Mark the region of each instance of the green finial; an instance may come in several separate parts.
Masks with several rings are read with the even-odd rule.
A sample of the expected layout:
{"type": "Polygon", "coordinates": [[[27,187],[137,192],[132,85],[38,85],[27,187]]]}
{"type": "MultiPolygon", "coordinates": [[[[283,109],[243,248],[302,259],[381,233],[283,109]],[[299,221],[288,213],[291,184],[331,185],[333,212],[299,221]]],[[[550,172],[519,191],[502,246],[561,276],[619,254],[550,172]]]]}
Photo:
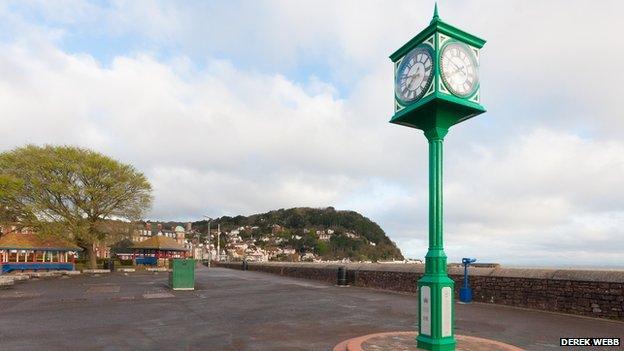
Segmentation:
{"type": "Polygon", "coordinates": [[[431,21],[431,23],[432,23],[439,20],[438,9],[437,5],[437,1],[436,0],[434,7],[434,12],[433,17],[431,21]]]}

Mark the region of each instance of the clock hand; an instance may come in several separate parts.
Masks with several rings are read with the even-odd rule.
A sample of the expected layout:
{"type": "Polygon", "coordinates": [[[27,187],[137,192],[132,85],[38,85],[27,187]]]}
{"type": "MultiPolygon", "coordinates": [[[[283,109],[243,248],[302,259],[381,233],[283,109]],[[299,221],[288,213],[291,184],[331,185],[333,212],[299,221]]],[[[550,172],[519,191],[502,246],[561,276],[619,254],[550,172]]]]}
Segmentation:
{"type": "MultiPolygon", "coordinates": [[[[410,89],[412,86],[412,85],[416,80],[415,78],[411,78],[411,80],[409,84],[410,89]]],[[[413,74],[412,77],[417,77],[421,75],[421,73],[419,72],[417,72],[413,74]]]]}
{"type": "Polygon", "coordinates": [[[460,72],[463,73],[464,77],[465,76],[469,75],[465,72],[465,67],[460,67],[456,65],[454,66],[458,67],[454,70],[449,72],[448,75],[449,77],[455,75],[455,74],[460,72]]]}
{"type": "Polygon", "coordinates": [[[450,58],[447,60],[454,66],[458,69],[460,69],[460,67],[450,58]]]}
{"type": "Polygon", "coordinates": [[[406,89],[411,90],[410,88],[413,81],[413,77],[412,79],[411,76],[406,76],[404,88],[402,90],[406,89]]]}
{"type": "Polygon", "coordinates": [[[455,75],[457,73],[461,71],[462,71],[462,73],[464,72],[460,69],[462,68],[458,68],[454,70],[449,73],[449,76],[455,75]]]}
{"type": "Polygon", "coordinates": [[[466,68],[467,67],[462,65],[461,67],[452,60],[453,59],[448,59],[448,60],[452,65],[456,67],[456,70],[453,72],[460,71],[466,75],[467,75],[465,71],[466,68]]]}
{"type": "Polygon", "coordinates": [[[417,75],[421,75],[418,73],[413,73],[415,74],[405,76],[406,84],[410,84],[414,81],[414,77],[419,76],[417,75]],[[408,78],[410,81],[410,83],[407,83],[408,78]]]}
{"type": "Polygon", "coordinates": [[[405,76],[408,78],[410,78],[421,75],[420,68],[421,67],[416,67],[415,72],[413,74],[405,76]]]}

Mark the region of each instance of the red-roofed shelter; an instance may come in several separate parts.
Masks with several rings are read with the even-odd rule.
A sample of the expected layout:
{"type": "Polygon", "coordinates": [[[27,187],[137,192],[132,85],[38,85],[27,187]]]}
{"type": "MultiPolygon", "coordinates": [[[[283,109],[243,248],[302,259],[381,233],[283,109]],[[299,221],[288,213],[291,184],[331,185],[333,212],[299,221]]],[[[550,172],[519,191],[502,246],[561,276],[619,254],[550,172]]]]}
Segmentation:
{"type": "Polygon", "coordinates": [[[50,236],[42,236],[32,232],[9,232],[4,234],[0,238],[0,263],[2,273],[17,271],[31,270],[35,271],[42,270],[74,270],[75,266],[74,262],[77,252],[83,249],[72,243],[62,239],[50,236]]]}
{"type": "Polygon", "coordinates": [[[164,261],[173,258],[187,258],[189,249],[172,238],[161,235],[156,235],[141,242],[135,243],[132,248],[133,258],[138,265],[166,265],[164,261]]]}

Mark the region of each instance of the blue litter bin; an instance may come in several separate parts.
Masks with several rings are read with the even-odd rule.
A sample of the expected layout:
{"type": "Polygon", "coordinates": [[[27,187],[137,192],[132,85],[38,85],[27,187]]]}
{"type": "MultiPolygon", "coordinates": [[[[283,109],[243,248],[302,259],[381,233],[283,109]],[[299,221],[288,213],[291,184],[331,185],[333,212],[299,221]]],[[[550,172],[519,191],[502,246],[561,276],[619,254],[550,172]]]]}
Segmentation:
{"type": "Polygon", "coordinates": [[[468,266],[477,260],[473,258],[462,258],[462,264],[464,267],[464,285],[460,289],[460,302],[467,303],[472,302],[472,290],[469,286],[468,275],[468,266]]]}

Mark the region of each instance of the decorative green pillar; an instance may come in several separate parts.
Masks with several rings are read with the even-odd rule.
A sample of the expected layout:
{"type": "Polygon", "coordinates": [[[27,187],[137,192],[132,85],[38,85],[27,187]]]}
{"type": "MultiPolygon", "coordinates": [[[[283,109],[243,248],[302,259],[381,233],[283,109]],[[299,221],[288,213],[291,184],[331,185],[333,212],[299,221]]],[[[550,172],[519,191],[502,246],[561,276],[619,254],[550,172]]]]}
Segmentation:
{"type": "Polygon", "coordinates": [[[429,245],[425,260],[425,275],[418,281],[419,301],[419,334],[416,341],[418,348],[437,351],[455,350],[454,325],[454,282],[447,276],[447,258],[444,252],[443,233],[443,141],[450,127],[485,112],[485,108],[480,103],[479,64],[480,50],[486,41],[443,22],[439,17],[436,4],[431,24],[390,56],[394,64],[395,79],[394,98],[395,113],[389,122],[423,130],[429,144],[429,245]]]}
{"type": "Polygon", "coordinates": [[[417,338],[417,347],[429,350],[454,350],[456,343],[454,338],[453,311],[453,294],[454,282],[447,276],[447,260],[443,245],[443,142],[448,130],[443,128],[433,128],[424,132],[429,144],[429,244],[428,251],[425,257],[425,275],[418,281],[419,301],[419,334],[417,338]]]}

